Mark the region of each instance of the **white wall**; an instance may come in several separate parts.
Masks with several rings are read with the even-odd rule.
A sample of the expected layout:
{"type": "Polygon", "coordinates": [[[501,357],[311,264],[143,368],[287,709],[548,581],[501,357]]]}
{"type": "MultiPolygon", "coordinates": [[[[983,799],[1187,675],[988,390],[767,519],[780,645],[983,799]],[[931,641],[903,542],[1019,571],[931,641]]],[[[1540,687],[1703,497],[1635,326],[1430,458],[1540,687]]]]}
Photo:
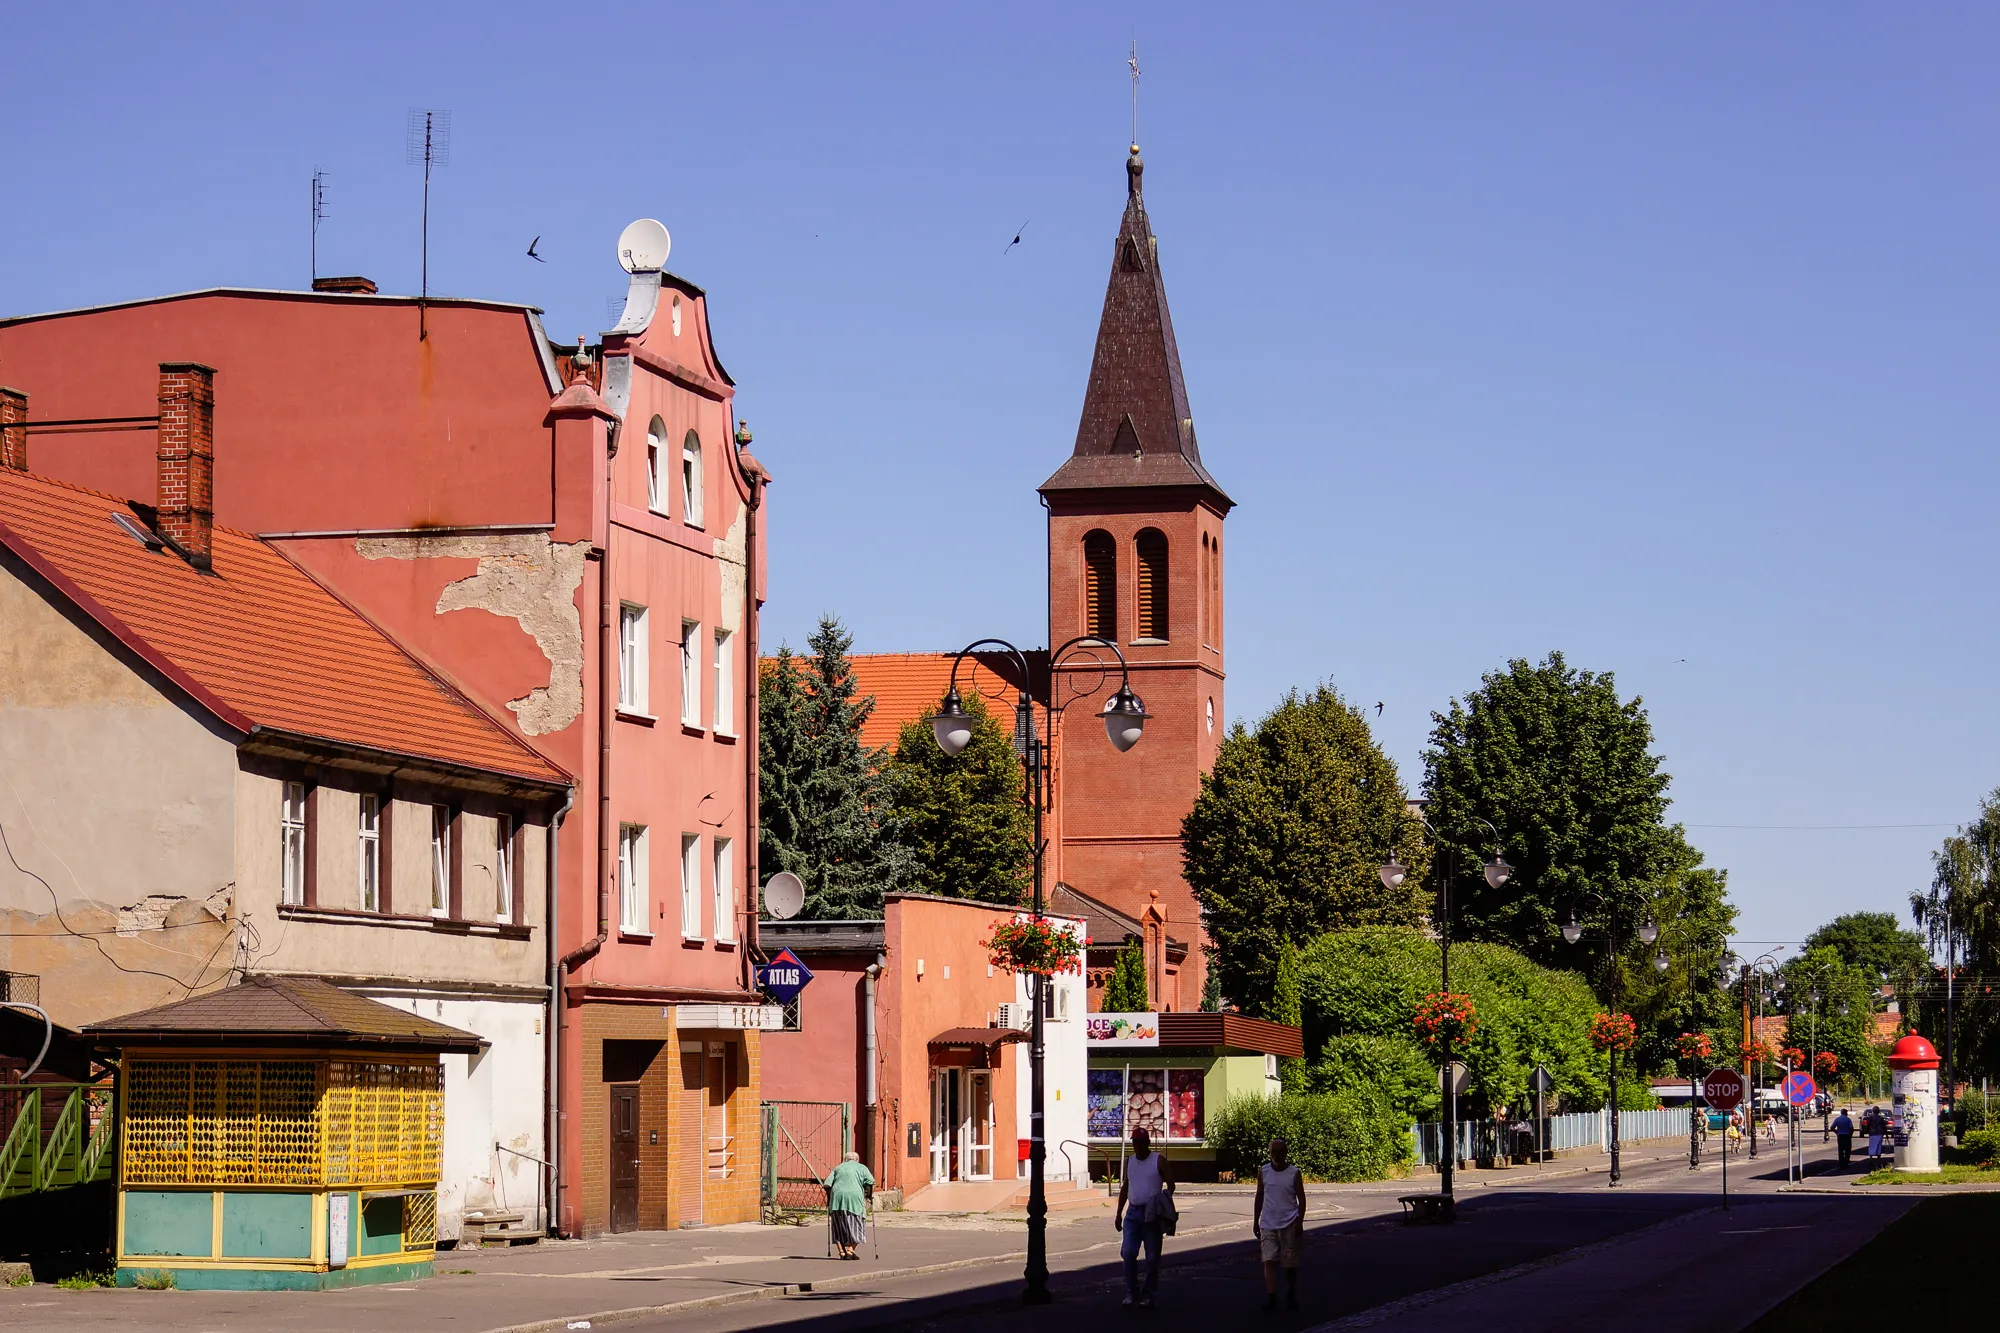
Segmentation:
{"type": "MultiPolygon", "coordinates": [[[[1077,1178],[1087,1178],[1086,1119],[1086,1080],[1087,1060],[1084,1017],[1087,1008],[1085,980],[1080,973],[1064,973],[1050,980],[1058,992],[1058,1013],[1067,995],[1067,1020],[1045,1022],[1045,1179],[1070,1180],[1072,1165],[1077,1178]],[[1070,1141],[1066,1160],[1061,1149],[1066,1139],[1070,1141]]],[[[1029,1134],[1032,1074],[1025,1043],[1017,1067],[1017,1120],[1023,1136],[1029,1134]]],[[[1030,978],[1017,976],[1017,999],[1025,1008],[1030,1002],[1030,978]]],[[[1084,922],[1072,919],[1066,924],[1081,941],[1084,922]]],[[[1024,1162],[1018,1164],[1019,1175],[1025,1178],[1029,1166],[1024,1162]]]]}
{"type": "MultiPolygon", "coordinates": [[[[363,991],[383,1003],[474,1033],[492,1043],[479,1056],[445,1055],[445,1137],[438,1196],[438,1233],[441,1239],[456,1239],[466,1210],[493,1209],[521,1212],[524,1226],[540,1228],[544,1221],[537,1211],[537,1184],[543,1169],[535,1161],[498,1150],[496,1143],[545,1161],[544,1116],[545,1007],[541,1003],[432,994],[390,993],[363,991]]],[[[547,1204],[545,1179],[540,1200],[547,1204]]]]}

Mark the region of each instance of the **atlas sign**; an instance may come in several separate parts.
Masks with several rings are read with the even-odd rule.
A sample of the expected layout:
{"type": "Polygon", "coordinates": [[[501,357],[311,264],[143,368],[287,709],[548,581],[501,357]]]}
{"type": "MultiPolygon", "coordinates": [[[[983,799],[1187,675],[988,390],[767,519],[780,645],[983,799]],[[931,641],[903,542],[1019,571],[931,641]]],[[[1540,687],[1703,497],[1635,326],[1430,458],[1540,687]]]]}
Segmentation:
{"type": "Polygon", "coordinates": [[[1731,1111],[1743,1101],[1746,1089],[1742,1075],[1732,1069],[1716,1069],[1707,1076],[1702,1085],[1702,1096],[1709,1106],[1722,1111],[1731,1111]]]}
{"type": "Polygon", "coordinates": [[[784,948],[758,969],[758,982],[763,991],[781,1004],[791,1004],[815,975],[790,949],[784,948]]]}

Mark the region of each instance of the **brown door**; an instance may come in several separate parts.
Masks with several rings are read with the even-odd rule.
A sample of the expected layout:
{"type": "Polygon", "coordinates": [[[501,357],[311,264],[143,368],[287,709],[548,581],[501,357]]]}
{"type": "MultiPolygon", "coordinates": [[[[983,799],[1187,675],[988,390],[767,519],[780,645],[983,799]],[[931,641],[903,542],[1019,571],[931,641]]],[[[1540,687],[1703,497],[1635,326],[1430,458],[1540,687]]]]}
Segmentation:
{"type": "Polygon", "coordinates": [[[635,1084],[612,1085],[610,1092],[610,1231],[617,1232],[637,1230],[639,1215],[639,1154],[638,1115],[639,1087],[635,1084]]]}

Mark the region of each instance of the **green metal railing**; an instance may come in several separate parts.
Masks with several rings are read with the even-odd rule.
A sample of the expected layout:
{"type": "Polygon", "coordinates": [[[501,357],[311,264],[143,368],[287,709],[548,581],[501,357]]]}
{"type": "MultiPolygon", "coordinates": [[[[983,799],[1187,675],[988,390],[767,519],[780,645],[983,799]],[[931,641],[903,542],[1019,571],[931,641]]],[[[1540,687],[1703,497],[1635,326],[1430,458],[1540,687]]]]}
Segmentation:
{"type": "Polygon", "coordinates": [[[0,1088],[0,1125],[7,1125],[5,1139],[0,1141],[0,1199],[106,1180],[115,1175],[115,1107],[109,1089],[82,1084],[46,1083],[0,1088]],[[45,1098],[63,1097],[60,1112],[44,1132],[45,1098]],[[94,1128],[89,1115],[94,1104],[102,1111],[94,1128]]]}

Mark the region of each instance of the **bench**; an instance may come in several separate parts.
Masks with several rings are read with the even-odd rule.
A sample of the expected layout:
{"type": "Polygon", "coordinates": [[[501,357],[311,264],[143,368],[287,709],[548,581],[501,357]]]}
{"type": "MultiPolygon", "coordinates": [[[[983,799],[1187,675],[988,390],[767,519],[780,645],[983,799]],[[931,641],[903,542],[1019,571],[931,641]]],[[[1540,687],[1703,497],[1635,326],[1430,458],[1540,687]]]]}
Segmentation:
{"type": "Polygon", "coordinates": [[[1442,1195],[1417,1195],[1399,1196],[1398,1202],[1404,1207],[1405,1224],[1438,1224],[1451,1222],[1454,1218],[1454,1202],[1452,1198],[1442,1195]]]}

